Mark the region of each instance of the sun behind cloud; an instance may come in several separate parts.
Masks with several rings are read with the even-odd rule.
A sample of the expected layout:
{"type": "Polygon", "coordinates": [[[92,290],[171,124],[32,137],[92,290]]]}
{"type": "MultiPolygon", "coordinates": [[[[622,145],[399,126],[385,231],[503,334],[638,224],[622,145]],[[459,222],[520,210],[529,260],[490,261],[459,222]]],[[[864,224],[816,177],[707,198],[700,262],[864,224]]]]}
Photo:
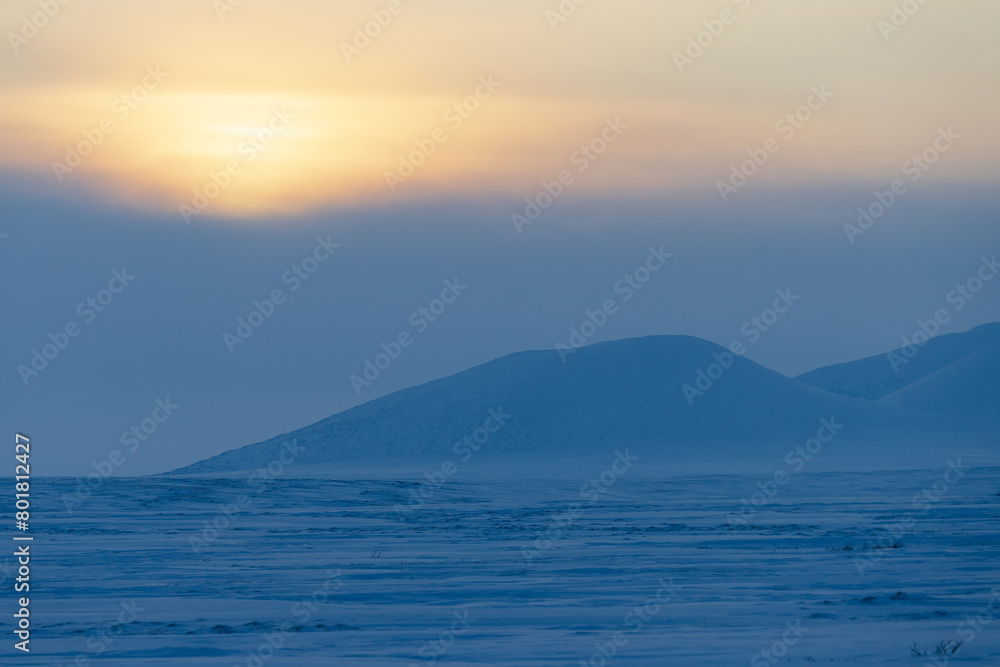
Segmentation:
{"type": "MultiPolygon", "coordinates": [[[[384,2],[310,3],[308,11],[293,11],[273,0],[233,3],[221,14],[204,0],[107,0],[99,4],[68,4],[7,54],[0,73],[0,168],[31,174],[54,188],[68,182],[135,206],[234,218],[290,215],[327,206],[428,197],[511,196],[515,202],[531,196],[568,166],[577,152],[596,141],[609,118],[628,126],[618,141],[580,173],[567,197],[697,194],[715,198],[718,182],[779,132],[775,126],[822,85],[835,94],[754,177],[756,183],[787,187],[850,179],[890,182],[903,162],[945,126],[969,137],[935,172],[935,178],[980,182],[997,179],[989,166],[1000,142],[994,119],[997,89],[974,82],[996,79],[997,43],[988,27],[1000,10],[984,0],[967,3],[968,20],[930,5],[892,39],[891,53],[878,27],[884,9],[860,0],[808,8],[794,0],[775,0],[766,11],[744,0],[730,4],[734,19],[707,47],[686,48],[719,12],[700,3],[588,3],[555,23],[551,4],[516,0],[474,10],[443,0],[407,4],[360,39],[384,2]],[[971,73],[961,80],[947,75],[958,68],[971,73]]],[[[13,0],[0,9],[0,27],[17,36],[38,7],[29,0],[13,0]]]]}

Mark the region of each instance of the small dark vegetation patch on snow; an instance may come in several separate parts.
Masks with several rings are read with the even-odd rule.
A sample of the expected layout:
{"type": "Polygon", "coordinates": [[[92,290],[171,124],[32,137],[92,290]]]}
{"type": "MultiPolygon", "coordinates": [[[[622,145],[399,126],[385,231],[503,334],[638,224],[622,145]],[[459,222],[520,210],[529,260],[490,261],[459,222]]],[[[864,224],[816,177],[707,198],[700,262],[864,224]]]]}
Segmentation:
{"type": "Polygon", "coordinates": [[[952,640],[942,640],[935,646],[928,648],[921,648],[915,642],[910,649],[912,657],[946,657],[954,655],[958,652],[963,642],[952,640]]]}
{"type": "Polygon", "coordinates": [[[863,545],[858,551],[870,551],[890,549],[899,549],[905,547],[904,543],[901,539],[893,542],[884,543],[880,542],[876,542],[863,545]]]}
{"type": "Polygon", "coordinates": [[[329,625],[321,623],[318,623],[311,627],[305,626],[296,626],[302,629],[298,631],[306,631],[310,630],[319,631],[357,631],[362,629],[360,627],[339,623],[333,625],[329,625]]]}

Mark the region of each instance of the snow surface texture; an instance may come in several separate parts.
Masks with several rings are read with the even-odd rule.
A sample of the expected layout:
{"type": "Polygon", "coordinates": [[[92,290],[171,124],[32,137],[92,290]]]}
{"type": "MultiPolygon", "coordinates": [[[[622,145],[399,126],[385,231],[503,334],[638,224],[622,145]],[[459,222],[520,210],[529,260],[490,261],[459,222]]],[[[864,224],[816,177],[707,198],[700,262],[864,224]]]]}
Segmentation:
{"type": "MultiPolygon", "coordinates": [[[[411,470],[454,455],[455,444],[485,424],[492,409],[510,416],[490,439],[476,463],[524,470],[526,461],[591,465],[610,450],[629,447],[676,470],[700,461],[715,471],[780,456],[787,445],[802,443],[815,434],[822,419],[833,419],[845,427],[837,452],[855,459],[855,467],[870,469],[930,464],[939,459],[941,442],[979,437],[987,451],[996,452],[996,433],[983,426],[942,416],[902,410],[891,405],[830,393],[774,372],[712,343],[687,336],[655,336],[595,344],[575,351],[564,364],[555,350],[516,353],[448,377],[377,399],[288,434],[219,455],[172,473],[211,475],[261,467],[276,459],[290,438],[305,449],[294,462],[300,474],[364,469],[380,473],[412,461],[411,470]]],[[[922,360],[934,354],[928,345],[917,358],[922,360]]]]}
{"type": "MultiPolygon", "coordinates": [[[[36,625],[31,654],[15,654],[8,616],[0,663],[36,667],[69,665],[318,666],[444,665],[581,665],[623,632],[610,665],[747,665],[764,650],[778,650],[781,664],[930,665],[929,658],[913,659],[910,647],[931,652],[941,642],[963,642],[949,664],[999,664],[1000,469],[973,469],[951,474],[944,459],[933,470],[815,475],[809,466],[776,489],[759,508],[745,508],[773,476],[715,476],[649,479],[640,460],[595,497],[587,480],[601,477],[602,467],[573,482],[520,481],[479,483],[453,478],[420,504],[413,495],[432,486],[400,481],[276,480],[259,487],[241,480],[108,479],[67,515],[62,502],[77,480],[47,479],[32,486],[37,526],[32,575],[32,618],[36,625]],[[979,614],[991,624],[970,625],[966,618],[979,614]],[[190,538],[206,541],[196,553],[190,538]],[[267,637],[281,645],[272,654],[267,637]]],[[[8,554],[0,562],[10,572],[15,560],[8,554]]]]}

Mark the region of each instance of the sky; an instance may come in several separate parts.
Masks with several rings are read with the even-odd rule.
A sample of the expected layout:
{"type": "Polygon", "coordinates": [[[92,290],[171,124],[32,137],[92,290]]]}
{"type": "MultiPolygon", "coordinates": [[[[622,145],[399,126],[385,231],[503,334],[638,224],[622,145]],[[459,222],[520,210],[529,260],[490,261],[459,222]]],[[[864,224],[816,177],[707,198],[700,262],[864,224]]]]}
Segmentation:
{"type": "Polygon", "coordinates": [[[115,475],[157,473],[297,428],[373,398],[521,350],[553,348],[612,297],[621,306],[585,342],[658,334],[692,334],[724,345],[745,341],[748,358],[788,375],[892,349],[941,308],[948,312],[947,333],[1000,319],[1000,279],[959,305],[948,295],[997,252],[999,46],[993,33],[1000,7],[986,0],[941,3],[752,1],[670,2],[385,1],[344,3],[217,0],[8,1],[0,8],[0,250],[3,420],[39,442],[36,474],[85,475],[122,450],[115,475]],[[358,381],[371,361],[405,333],[413,339],[374,380],[358,381]],[[789,310],[765,330],[754,323],[782,292],[795,297],[789,310]],[[123,434],[144,422],[156,430],[123,450],[123,434]],[[643,283],[641,268],[656,251],[671,257],[643,283]]]}

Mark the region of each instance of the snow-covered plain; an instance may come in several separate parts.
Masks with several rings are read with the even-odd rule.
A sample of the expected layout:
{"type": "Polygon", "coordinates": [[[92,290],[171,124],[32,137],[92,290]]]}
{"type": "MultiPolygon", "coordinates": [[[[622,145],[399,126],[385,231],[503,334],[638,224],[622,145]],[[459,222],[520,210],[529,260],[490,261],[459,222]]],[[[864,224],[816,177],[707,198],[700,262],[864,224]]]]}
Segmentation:
{"type": "Polygon", "coordinates": [[[145,478],[107,480],[68,514],[63,501],[77,480],[37,480],[32,585],[33,652],[15,655],[7,619],[2,664],[59,665],[453,665],[759,665],[798,663],[945,664],[912,656],[946,641],[964,642],[950,662],[1000,665],[1000,468],[956,471],[943,459],[939,468],[898,472],[822,473],[804,471],[771,488],[771,475],[723,475],[650,478],[638,462],[604,477],[610,486],[580,488],[589,480],[477,479],[458,476],[433,491],[412,481],[277,479],[256,487],[243,480],[145,478]],[[760,492],[759,481],[774,495],[754,513],[740,500],[760,492]],[[421,487],[432,497],[417,501],[421,487]]]}

